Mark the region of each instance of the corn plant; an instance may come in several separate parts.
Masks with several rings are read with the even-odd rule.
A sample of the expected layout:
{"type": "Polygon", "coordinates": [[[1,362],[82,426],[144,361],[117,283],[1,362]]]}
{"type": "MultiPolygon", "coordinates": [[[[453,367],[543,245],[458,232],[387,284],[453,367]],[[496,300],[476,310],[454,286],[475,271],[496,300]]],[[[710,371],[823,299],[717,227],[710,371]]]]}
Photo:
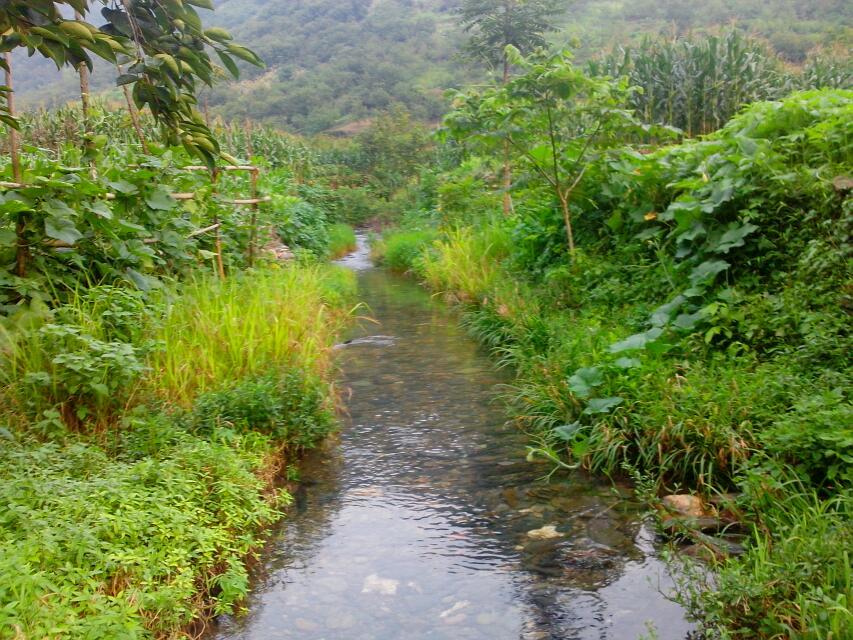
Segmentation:
{"type": "Polygon", "coordinates": [[[701,38],[688,37],[669,40],[659,40],[646,37],[637,48],[620,48],[601,59],[590,63],[590,69],[594,74],[628,78],[631,84],[643,88],[632,96],[631,105],[646,122],[667,124],[678,127],[691,137],[711,132],[719,128],[744,105],[752,102],[781,97],[798,86],[795,77],[785,69],[774,53],[763,43],[749,38],[734,29],[722,34],[701,38]]]}

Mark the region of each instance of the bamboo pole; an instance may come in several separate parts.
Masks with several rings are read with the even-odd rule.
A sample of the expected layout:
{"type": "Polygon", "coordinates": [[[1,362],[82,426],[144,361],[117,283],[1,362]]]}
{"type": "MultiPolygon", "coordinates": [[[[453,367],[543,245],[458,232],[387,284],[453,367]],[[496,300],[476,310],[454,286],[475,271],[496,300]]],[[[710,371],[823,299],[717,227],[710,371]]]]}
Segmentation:
{"type": "MultiPolygon", "coordinates": [[[[29,258],[29,248],[26,238],[26,228],[27,218],[25,212],[18,212],[16,222],[16,250],[15,273],[18,277],[26,277],[29,258]]],[[[19,184],[23,182],[22,170],[20,158],[20,137],[16,128],[9,126],[9,141],[12,175],[14,182],[19,184]]],[[[10,116],[15,117],[14,82],[11,52],[5,52],[6,69],[5,74],[5,83],[8,90],[7,99],[7,109],[10,116]]]]}
{"type": "MultiPolygon", "coordinates": [[[[85,63],[81,62],[78,66],[78,70],[80,82],[80,90],[82,109],[84,124],[84,128],[88,131],[90,108],[90,83],[89,70],[85,63]]],[[[75,20],[82,22],[85,18],[79,11],[75,11],[75,20]]]]}

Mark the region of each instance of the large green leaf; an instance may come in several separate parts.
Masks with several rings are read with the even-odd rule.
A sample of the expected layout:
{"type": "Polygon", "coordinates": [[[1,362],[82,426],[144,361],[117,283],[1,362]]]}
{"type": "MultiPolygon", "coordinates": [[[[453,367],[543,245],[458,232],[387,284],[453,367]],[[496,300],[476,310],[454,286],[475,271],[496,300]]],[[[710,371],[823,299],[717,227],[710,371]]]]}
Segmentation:
{"type": "Polygon", "coordinates": [[[45,219],[45,233],[48,237],[73,246],[77,241],[83,237],[83,234],[77,229],[72,221],[66,218],[54,218],[50,217],[45,219]]]}
{"type": "Polygon", "coordinates": [[[572,392],[579,397],[586,398],[590,396],[595,388],[604,383],[604,377],[599,367],[579,368],[569,379],[569,387],[572,392]]]}

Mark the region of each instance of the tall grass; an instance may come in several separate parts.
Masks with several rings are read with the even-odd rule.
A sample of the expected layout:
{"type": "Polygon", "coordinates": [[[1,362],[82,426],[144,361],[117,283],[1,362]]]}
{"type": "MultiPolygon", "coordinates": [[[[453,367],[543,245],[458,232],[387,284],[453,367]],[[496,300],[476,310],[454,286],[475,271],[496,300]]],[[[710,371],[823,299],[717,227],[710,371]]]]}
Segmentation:
{"type": "Polygon", "coordinates": [[[231,381],[259,376],[291,368],[305,370],[324,376],[329,372],[331,363],[330,346],[334,336],[345,323],[347,315],[336,307],[354,288],[351,274],[347,271],[314,266],[252,273],[222,281],[210,278],[197,279],[184,286],[180,299],[171,304],[154,337],[161,346],[150,358],[146,385],[153,394],[179,406],[189,406],[198,395],[227,386],[231,381]]]}
{"type": "Polygon", "coordinates": [[[428,285],[438,290],[451,290],[464,301],[477,301],[493,286],[500,272],[500,261],[508,254],[509,236],[505,228],[499,225],[489,225],[476,232],[468,227],[448,231],[446,239],[436,243],[432,252],[424,254],[422,265],[423,276],[428,285]]]}
{"type": "Polygon", "coordinates": [[[393,230],[371,244],[371,255],[376,262],[399,272],[419,272],[421,266],[420,261],[422,256],[438,236],[437,232],[431,229],[424,230],[393,230]]]}
{"type": "Polygon", "coordinates": [[[354,230],[351,226],[341,223],[333,224],[329,229],[329,247],[328,252],[331,259],[337,259],[347,255],[356,249],[357,245],[356,235],[354,230]]]}

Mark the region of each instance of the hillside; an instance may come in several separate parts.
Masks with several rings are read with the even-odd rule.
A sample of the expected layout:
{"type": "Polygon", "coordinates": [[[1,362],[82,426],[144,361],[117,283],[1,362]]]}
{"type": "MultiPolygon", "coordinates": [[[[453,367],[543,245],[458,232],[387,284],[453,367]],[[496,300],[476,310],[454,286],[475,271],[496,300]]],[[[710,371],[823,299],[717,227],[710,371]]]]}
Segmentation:
{"type": "MultiPolygon", "coordinates": [[[[253,118],[307,134],[324,131],[362,120],[399,102],[420,119],[435,120],[445,109],[443,90],[475,79],[480,71],[466,67],[455,55],[464,37],[452,12],[459,0],[217,0],[217,12],[207,15],[207,22],[229,28],[240,41],[254,48],[268,62],[265,70],[248,70],[241,82],[216,88],[208,98],[212,107],[229,118],[253,118]]],[[[845,0],[746,0],[710,0],[701,4],[684,0],[566,0],[566,19],[553,38],[558,43],[571,42],[579,47],[582,59],[618,44],[637,40],[645,34],[695,31],[733,23],[764,37],[790,62],[801,62],[814,47],[841,43],[849,47],[853,10],[845,0]]],[[[76,84],[72,72],[57,73],[48,62],[19,61],[18,91],[25,105],[51,104],[75,96],[76,84]]],[[[95,89],[109,89],[114,75],[110,69],[98,69],[94,83],[95,89]]]]}

